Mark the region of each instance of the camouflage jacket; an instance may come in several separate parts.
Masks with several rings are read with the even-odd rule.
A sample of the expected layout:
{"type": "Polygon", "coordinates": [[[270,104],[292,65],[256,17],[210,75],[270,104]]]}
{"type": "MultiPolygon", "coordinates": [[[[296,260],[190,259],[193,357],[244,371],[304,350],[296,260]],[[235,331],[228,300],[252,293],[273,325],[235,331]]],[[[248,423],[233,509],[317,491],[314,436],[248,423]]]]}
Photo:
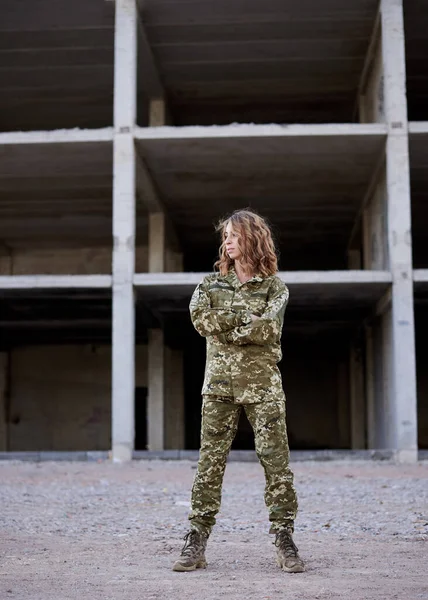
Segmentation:
{"type": "Polygon", "coordinates": [[[194,291],[190,304],[190,313],[193,325],[200,335],[207,338],[207,355],[204,382],[201,394],[219,396],[232,396],[237,403],[247,404],[284,397],[281,376],[277,364],[282,359],[281,338],[284,315],[289,296],[288,287],[276,276],[264,277],[256,276],[241,284],[233,268],[224,277],[217,273],[206,276],[194,291]],[[261,317],[257,321],[252,322],[251,313],[261,317]]]}

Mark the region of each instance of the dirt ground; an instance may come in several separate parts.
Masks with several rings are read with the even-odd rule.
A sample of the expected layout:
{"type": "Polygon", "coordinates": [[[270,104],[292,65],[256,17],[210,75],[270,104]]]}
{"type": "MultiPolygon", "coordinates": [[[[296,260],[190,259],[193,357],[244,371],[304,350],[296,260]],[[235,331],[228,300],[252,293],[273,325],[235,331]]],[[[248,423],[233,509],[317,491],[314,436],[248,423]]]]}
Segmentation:
{"type": "Polygon", "coordinates": [[[101,463],[0,463],[0,600],[162,600],[166,599],[297,600],[342,598],[355,600],[428,599],[428,462],[402,467],[389,463],[359,462],[297,463],[293,466],[300,505],[295,537],[301,556],[307,561],[307,573],[293,575],[282,572],[276,565],[273,536],[268,535],[267,513],[263,503],[263,471],[257,463],[229,463],[226,472],[222,509],[207,548],[208,569],[190,573],[175,573],[170,569],[181,548],[186,530],[190,489],[196,464],[185,461],[137,461],[127,465],[101,463]]]}

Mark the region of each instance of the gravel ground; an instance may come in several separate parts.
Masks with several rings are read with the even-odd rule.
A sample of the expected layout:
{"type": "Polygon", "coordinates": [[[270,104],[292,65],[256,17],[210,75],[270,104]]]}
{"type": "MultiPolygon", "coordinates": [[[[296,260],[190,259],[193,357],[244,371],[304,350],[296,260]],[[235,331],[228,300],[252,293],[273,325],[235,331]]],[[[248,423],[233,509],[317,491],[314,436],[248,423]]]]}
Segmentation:
{"type": "Polygon", "coordinates": [[[106,461],[95,463],[42,463],[0,462],[0,600],[108,600],[219,599],[242,600],[351,598],[355,600],[378,599],[428,599],[428,461],[406,467],[383,462],[300,462],[293,465],[300,504],[295,540],[307,565],[307,573],[290,575],[279,570],[274,559],[273,536],[268,535],[267,513],[263,501],[263,471],[257,463],[229,463],[226,471],[222,509],[207,548],[208,569],[190,573],[172,573],[171,565],[180,552],[187,527],[190,489],[196,464],[188,461],[142,461],[120,466],[106,461]]]}

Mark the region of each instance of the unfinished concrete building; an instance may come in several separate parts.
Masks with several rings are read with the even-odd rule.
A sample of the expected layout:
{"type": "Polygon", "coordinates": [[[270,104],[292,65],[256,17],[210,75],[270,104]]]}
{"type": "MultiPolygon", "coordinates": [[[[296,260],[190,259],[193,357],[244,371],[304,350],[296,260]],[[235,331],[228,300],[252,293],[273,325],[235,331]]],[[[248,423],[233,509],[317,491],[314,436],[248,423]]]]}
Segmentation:
{"type": "MultiPolygon", "coordinates": [[[[272,221],[281,254],[280,275],[291,289],[283,337],[284,358],[281,367],[287,400],[288,427],[291,449],[390,449],[403,461],[416,461],[418,449],[428,448],[428,315],[428,173],[428,61],[427,14],[422,0],[398,0],[104,0],[14,0],[0,6],[0,451],[112,451],[114,460],[128,460],[139,450],[198,449],[205,345],[191,326],[187,310],[191,292],[215,261],[218,244],[212,225],[220,216],[246,205],[256,209],[272,221]]],[[[244,420],[234,443],[236,449],[251,449],[252,434],[244,420]]]]}

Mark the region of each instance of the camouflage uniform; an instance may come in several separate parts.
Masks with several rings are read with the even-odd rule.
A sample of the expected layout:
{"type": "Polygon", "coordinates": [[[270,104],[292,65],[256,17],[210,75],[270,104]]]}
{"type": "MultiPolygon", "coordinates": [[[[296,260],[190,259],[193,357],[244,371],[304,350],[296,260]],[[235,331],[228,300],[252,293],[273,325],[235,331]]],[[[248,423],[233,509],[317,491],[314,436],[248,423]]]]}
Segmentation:
{"type": "Polygon", "coordinates": [[[222,482],[228,453],[236,432],[240,413],[243,407],[254,431],[256,452],[265,472],[265,499],[271,523],[271,534],[288,527],[292,532],[297,509],[297,500],[293,482],[293,474],[289,467],[289,453],[285,415],[285,400],[280,372],[277,365],[282,357],[280,344],[284,314],[289,295],[286,285],[276,275],[265,278],[256,276],[244,283],[239,282],[233,267],[225,277],[215,273],[208,276],[197,286],[190,303],[191,319],[197,331],[207,339],[207,359],[202,393],[203,397],[200,458],[192,490],[192,509],[189,517],[192,528],[208,536],[215,522],[215,517],[220,507],[222,482]],[[261,317],[253,323],[251,313],[261,317]]]}

